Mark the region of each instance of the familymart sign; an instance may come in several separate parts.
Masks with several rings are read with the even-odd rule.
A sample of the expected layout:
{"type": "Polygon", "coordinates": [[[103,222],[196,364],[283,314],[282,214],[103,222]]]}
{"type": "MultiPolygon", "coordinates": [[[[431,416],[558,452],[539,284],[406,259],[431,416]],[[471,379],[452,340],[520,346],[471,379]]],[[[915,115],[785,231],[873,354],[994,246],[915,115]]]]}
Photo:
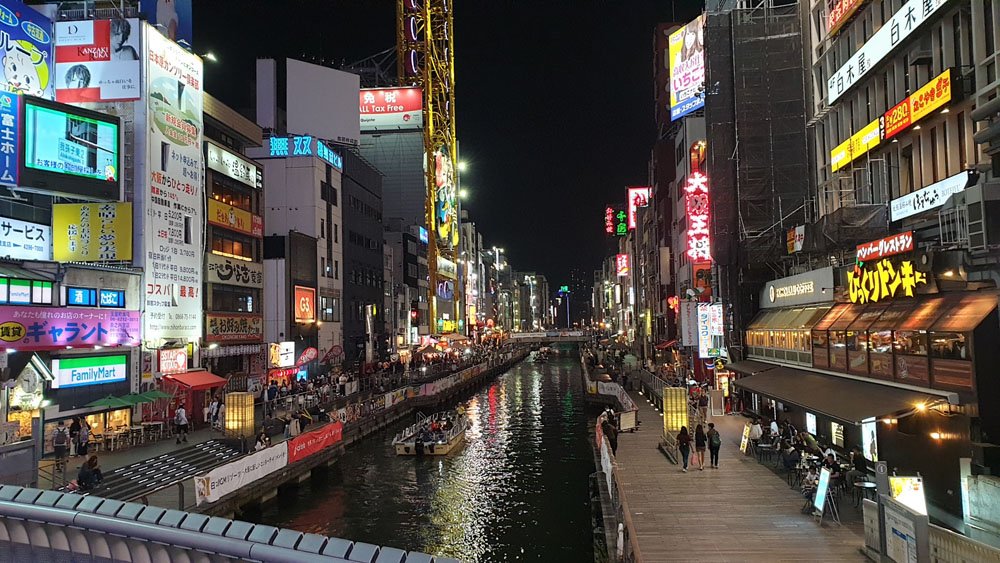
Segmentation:
{"type": "Polygon", "coordinates": [[[67,358],[57,358],[53,360],[52,368],[54,379],[52,383],[52,388],[61,388],[78,387],[108,383],[123,382],[127,380],[127,355],[109,355],[105,356],[67,358]]]}

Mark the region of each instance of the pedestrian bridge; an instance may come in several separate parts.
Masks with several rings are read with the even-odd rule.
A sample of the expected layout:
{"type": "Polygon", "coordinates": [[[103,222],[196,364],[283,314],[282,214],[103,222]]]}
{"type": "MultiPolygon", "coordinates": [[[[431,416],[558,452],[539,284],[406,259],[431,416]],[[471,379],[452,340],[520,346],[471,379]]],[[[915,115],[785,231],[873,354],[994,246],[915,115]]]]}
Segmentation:
{"type": "Polygon", "coordinates": [[[507,339],[507,343],[534,344],[565,343],[582,343],[589,342],[593,339],[580,330],[563,330],[561,331],[529,332],[511,333],[507,339]]]}
{"type": "Polygon", "coordinates": [[[98,497],[4,485],[0,489],[0,561],[69,561],[73,560],[155,562],[202,562],[263,561],[281,563],[459,563],[453,559],[436,557],[425,554],[240,521],[98,497]]]}

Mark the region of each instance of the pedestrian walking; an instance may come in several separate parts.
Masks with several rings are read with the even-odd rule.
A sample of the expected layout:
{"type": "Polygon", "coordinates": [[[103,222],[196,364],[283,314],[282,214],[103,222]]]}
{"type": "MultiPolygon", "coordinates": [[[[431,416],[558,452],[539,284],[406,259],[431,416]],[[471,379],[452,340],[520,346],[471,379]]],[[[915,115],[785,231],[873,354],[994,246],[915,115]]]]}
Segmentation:
{"type": "Polygon", "coordinates": [[[72,422],[69,427],[69,432],[71,444],[71,448],[70,455],[81,455],[79,452],[79,434],[81,426],[80,419],[79,417],[73,417],[72,422]]]}
{"type": "Polygon", "coordinates": [[[707,444],[707,436],[702,425],[698,424],[695,430],[695,445],[697,457],[699,464],[699,470],[704,470],[704,464],[705,452],[707,444]]]}
{"type": "Polygon", "coordinates": [[[189,422],[184,404],[185,403],[180,403],[175,411],[174,421],[176,432],[176,443],[181,445],[182,439],[186,444],[188,431],[189,422]]]}
{"type": "Polygon", "coordinates": [[[77,456],[86,456],[88,453],[91,430],[90,426],[84,419],[80,426],[77,438],[77,456]]]}
{"type": "Polygon", "coordinates": [[[708,423],[708,443],[710,454],[710,459],[711,467],[718,469],[719,465],[719,452],[721,448],[721,435],[715,428],[714,423],[708,423]]]}
{"type": "Polygon", "coordinates": [[[691,437],[686,426],[682,426],[677,437],[678,448],[682,458],[683,465],[682,472],[687,472],[688,470],[689,458],[691,450],[691,437]]]}
{"type": "Polygon", "coordinates": [[[55,470],[59,470],[64,469],[68,455],[70,440],[70,434],[63,421],[59,420],[57,426],[53,433],[52,444],[56,460],[55,470]]]}
{"type": "Polygon", "coordinates": [[[220,401],[218,395],[215,395],[209,407],[209,418],[212,428],[217,429],[219,428],[219,409],[220,401]]]}

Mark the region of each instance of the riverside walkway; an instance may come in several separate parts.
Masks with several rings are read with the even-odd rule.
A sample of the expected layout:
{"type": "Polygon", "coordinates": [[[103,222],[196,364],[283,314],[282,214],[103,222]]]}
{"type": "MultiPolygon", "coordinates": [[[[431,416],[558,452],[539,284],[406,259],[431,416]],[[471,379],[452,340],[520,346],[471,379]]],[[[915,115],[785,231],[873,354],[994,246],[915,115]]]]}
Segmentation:
{"type": "MultiPolygon", "coordinates": [[[[867,561],[859,550],[864,546],[864,529],[859,517],[854,516],[842,526],[825,520],[821,528],[815,518],[799,512],[805,500],[785,480],[752,457],[745,457],[739,451],[739,442],[745,420],[742,416],[711,417],[723,439],[719,469],[709,469],[707,451],[705,471],[699,471],[695,466],[684,473],[657,449],[662,431],[662,417],[642,396],[633,392],[632,396],[639,408],[640,431],[619,435],[616,462],[621,492],[627,500],[642,563],[687,560],[722,562],[763,561],[867,561]]],[[[848,496],[841,501],[841,512],[857,511],[848,496]]]]}

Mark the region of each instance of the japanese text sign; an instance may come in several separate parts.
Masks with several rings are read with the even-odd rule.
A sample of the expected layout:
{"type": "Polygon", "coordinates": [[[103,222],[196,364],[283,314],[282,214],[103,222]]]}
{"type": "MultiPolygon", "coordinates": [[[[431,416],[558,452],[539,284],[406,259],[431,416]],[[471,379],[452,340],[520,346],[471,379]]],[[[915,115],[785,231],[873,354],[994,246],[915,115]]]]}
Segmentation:
{"type": "Polygon", "coordinates": [[[886,141],[952,100],[952,86],[950,68],[930,81],[885,113],[882,119],[882,139],[886,141]]]}
{"type": "Polygon", "coordinates": [[[132,259],[132,203],[114,203],[70,204],[54,204],[52,213],[53,221],[53,258],[57,261],[116,261],[132,259]]]}
{"type": "Polygon", "coordinates": [[[60,21],[56,23],[55,76],[55,92],[57,101],[74,104],[92,102],[139,100],[142,62],[139,55],[142,26],[139,19],[119,19],[112,20],[88,20],[60,21]]]}
{"type": "Polygon", "coordinates": [[[188,356],[186,348],[176,348],[174,349],[161,349],[157,351],[159,372],[163,374],[182,373],[188,370],[188,356]]]}
{"type": "Polygon", "coordinates": [[[54,71],[54,44],[52,38],[52,24],[49,18],[32,8],[17,0],[1,0],[0,5],[0,39],[3,49],[3,71],[0,75],[0,91],[36,96],[50,100],[54,98],[53,77],[54,71]]]}
{"type": "Polygon", "coordinates": [[[912,231],[901,233],[863,244],[857,246],[857,261],[862,262],[883,258],[894,255],[912,251],[914,247],[914,240],[912,231]]]}
{"type": "Polygon", "coordinates": [[[207,254],[206,278],[209,283],[217,283],[259,288],[263,287],[263,266],[257,263],[229,258],[214,254],[207,254]]]}
{"type": "Polygon", "coordinates": [[[359,90],[360,104],[359,108],[361,131],[383,130],[420,129],[423,124],[423,116],[422,89],[417,87],[389,88],[363,89],[359,90]]]}
{"type": "Polygon", "coordinates": [[[898,221],[914,215],[940,207],[953,195],[964,191],[971,180],[969,171],[964,171],[928,186],[895,199],[890,202],[890,221],[898,221]]]}
{"type": "Polygon", "coordinates": [[[616,254],[616,273],[617,277],[627,277],[630,273],[630,263],[628,254],[616,254]]]}
{"type": "Polygon", "coordinates": [[[0,96],[0,185],[16,186],[18,179],[18,165],[21,143],[19,133],[21,109],[21,100],[19,95],[2,92],[0,96]]]}
{"type": "Polygon", "coordinates": [[[299,286],[294,286],[294,320],[297,322],[311,322],[315,320],[315,289],[299,286]]]}
{"type": "Polygon", "coordinates": [[[208,342],[253,341],[263,341],[263,320],[260,315],[244,314],[206,314],[207,325],[205,339],[208,342]]]}
{"type": "Polygon", "coordinates": [[[263,237],[263,221],[261,217],[250,213],[242,209],[226,204],[214,199],[208,199],[208,222],[214,225],[219,226],[256,237],[263,237]]]}
{"type": "Polygon", "coordinates": [[[902,43],[919,27],[947,3],[947,0],[909,0],[880,27],[865,44],[853,54],[849,58],[827,81],[827,103],[831,105],[902,43]]]}
{"type": "Polygon", "coordinates": [[[329,148],[326,144],[314,137],[305,135],[287,137],[272,137],[267,140],[269,149],[269,156],[275,158],[281,158],[315,156],[325,161],[335,168],[343,170],[343,156],[329,148]]]}
{"type": "Polygon", "coordinates": [[[897,267],[887,259],[883,259],[872,265],[867,265],[863,268],[857,267],[848,272],[848,291],[850,302],[858,304],[873,303],[893,298],[900,294],[907,297],[913,297],[915,288],[919,285],[925,285],[927,281],[926,273],[915,270],[912,261],[902,261],[897,267]]]}
{"type": "Polygon", "coordinates": [[[336,444],[342,440],[343,424],[338,421],[309,432],[304,433],[288,441],[288,463],[295,463],[336,444]]]}
{"type": "Polygon", "coordinates": [[[51,230],[49,226],[8,218],[0,217],[0,257],[18,260],[52,260],[52,241],[51,230]]]}
{"type": "Polygon", "coordinates": [[[670,77],[670,108],[671,120],[676,120],[704,106],[704,97],[703,92],[705,73],[705,62],[703,36],[704,17],[700,16],[671,34],[668,39],[668,49],[670,77]]]}
{"type": "Polygon", "coordinates": [[[833,0],[830,4],[827,14],[827,32],[832,35],[838,31],[844,25],[863,3],[866,0],[833,0]]]}
{"type": "Polygon", "coordinates": [[[689,178],[685,190],[685,204],[688,221],[687,235],[687,254],[692,263],[711,262],[711,240],[709,228],[709,196],[706,176],[699,172],[694,172],[689,178]]]}
{"type": "Polygon", "coordinates": [[[635,229],[637,225],[637,209],[649,206],[651,188],[647,187],[627,187],[628,230],[635,229]]]}
{"type": "Polygon", "coordinates": [[[56,358],[52,360],[52,373],[54,378],[51,384],[52,389],[85,386],[126,381],[128,376],[128,356],[124,354],[86,357],[56,358]]]}
{"type": "Polygon", "coordinates": [[[206,164],[208,168],[253,188],[259,189],[263,187],[262,176],[262,168],[256,163],[238,154],[210,142],[206,142],[206,164]]]}
{"type": "Polygon", "coordinates": [[[139,346],[140,313],[136,311],[39,307],[10,307],[0,307],[0,340],[10,348],[27,351],[62,349],[66,346],[82,347],[103,346],[139,346]]]}
{"type": "Polygon", "coordinates": [[[623,206],[619,205],[609,205],[605,206],[604,215],[604,228],[607,236],[626,236],[628,229],[628,216],[623,206]]]}

